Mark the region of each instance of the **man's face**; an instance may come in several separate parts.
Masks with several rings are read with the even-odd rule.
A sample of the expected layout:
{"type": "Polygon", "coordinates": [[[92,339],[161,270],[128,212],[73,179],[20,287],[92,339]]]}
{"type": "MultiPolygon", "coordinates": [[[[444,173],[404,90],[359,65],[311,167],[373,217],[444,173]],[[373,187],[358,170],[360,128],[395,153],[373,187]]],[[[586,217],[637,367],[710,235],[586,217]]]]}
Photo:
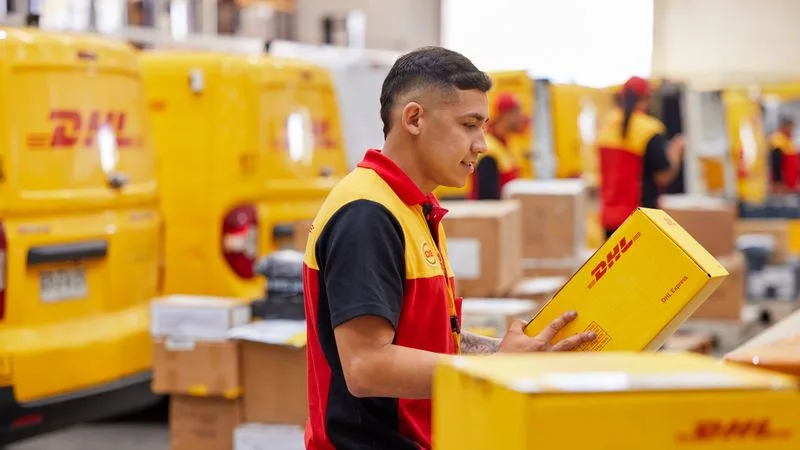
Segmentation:
{"type": "Polygon", "coordinates": [[[524,130],[525,126],[525,122],[526,118],[521,109],[522,108],[517,107],[512,110],[507,112],[504,118],[508,123],[508,128],[510,132],[515,133],[520,133],[524,130]]]}
{"type": "Polygon", "coordinates": [[[463,91],[459,90],[456,94],[448,95],[446,101],[437,101],[426,108],[424,124],[420,127],[418,139],[419,156],[426,178],[441,186],[454,187],[462,187],[476,168],[478,156],[486,151],[486,145],[484,133],[488,112],[488,100],[486,94],[476,90],[463,91]]]}

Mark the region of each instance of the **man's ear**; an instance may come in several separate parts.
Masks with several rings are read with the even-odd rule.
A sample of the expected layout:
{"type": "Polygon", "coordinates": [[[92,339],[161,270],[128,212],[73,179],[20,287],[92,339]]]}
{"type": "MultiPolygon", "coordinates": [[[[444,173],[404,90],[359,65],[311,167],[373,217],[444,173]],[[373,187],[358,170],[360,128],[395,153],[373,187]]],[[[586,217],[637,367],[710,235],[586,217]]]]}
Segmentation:
{"type": "Polygon", "coordinates": [[[420,128],[424,111],[422,105],[416,102],[410,102],[402,109],[401,117],[402,125],[410,134],[415,136],[420,134],[420,128]]]}

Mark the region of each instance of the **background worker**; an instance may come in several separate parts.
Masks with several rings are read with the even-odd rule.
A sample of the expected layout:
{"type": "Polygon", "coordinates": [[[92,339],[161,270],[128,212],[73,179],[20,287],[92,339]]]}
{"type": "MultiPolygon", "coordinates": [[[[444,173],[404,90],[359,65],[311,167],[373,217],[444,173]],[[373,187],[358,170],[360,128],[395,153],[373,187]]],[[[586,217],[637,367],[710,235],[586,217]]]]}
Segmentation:
{"type": "Polygon", "coordinates": [[[503,186],[507,183],[519,177],[520,167],[516,156],[509,147],[509,139],[511,135],[524,131],[527,119],[522,110],[520,103],[513,94],[502,93],[498,96],[494,104],[494,109],[486,137],[487,152],[478,161],[477,168],[472,177],[472,190],[470,198],[475,200],[488,199],[500,199],[503,186]]]}
{"type": "Polygon", "coordinates": [[[543,334],[533,339],[523,334],[523,321],[515,322],[501,341],[460,330],[460,299],[454,296],[454,283],[445,252],[446,244],[441,221],[445,214],[432,192],[439,186],[460,187],[465,184],[479,155],[485,151],[484,128],[488,114],[487,92],[492,80],[462,55],[436,46],[415,51],[398,58],[384,81],[380,100],[385,139],[383,150],[368,150],[362,162],[333,188],[314,221],[307,244],[303,277],[307,333],[309,421],[306,432],[306,447],[311,450],[354,449],[431,449],[431,392],[434,368],[442,355],[459,353],[523,352],[571,350],[595,338],[594,333],[580,333],[550,345],[555,334],[576,316],[573,311],[555,320],[543,334]]]}
{"type": "Polygon", "coordinates": [[[621,107],[615,107],[604,120],[597,141],[600,163],[600,192],[601,220],[607,238],[639,207],[657,208],[660,194],[676,177],[682,163],[684,148],[683,137],[677,136],[667,143],[664,124],[648,114],[651,98],[651,90],[648,81],[638,77],[631,77],[624,85],[620,93],[621,107]]]}
{"type": "Polygon", "coordinates": [[[779,193],[797,192],[800,181],[800,154],[793,141],[794,120],[789,117],[785,116],[780,119],[779,127],[774,131],[770,137],[770,143],[771,151],[770,155],[771,165],[771,172],[774,192],[779,193]]]}

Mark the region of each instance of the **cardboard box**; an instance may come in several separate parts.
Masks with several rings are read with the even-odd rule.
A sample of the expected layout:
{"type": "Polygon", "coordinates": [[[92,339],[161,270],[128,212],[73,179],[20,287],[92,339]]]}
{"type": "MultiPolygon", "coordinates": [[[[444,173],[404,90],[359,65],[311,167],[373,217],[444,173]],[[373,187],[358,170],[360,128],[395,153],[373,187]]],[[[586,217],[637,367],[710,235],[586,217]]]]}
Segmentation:
{"type": "Polygon", "coordinates": [[[585,183],[578,179],[542,180],[517,179],[504,186],[503,197],[520,201],[522,218],[522,258],[541,258],[554,259],[578,257],[581,250],[586,247],[586,192],[585,183]]]}
{"type": "Polygon", "coordinates": [[[465,297],[503,297],[521,277],[521,232],[522,222],[519,202],[510,200],[488,201],[459,201],[443,202],[442,206],[449,210],[442,223],[447,237],[447,250],[448,258],[456,279],[457,295],[465,297]]]}
{"type": "Polygon", "coordinates": [[[678,351],[698,353],[712,356],[714,348],[715,338],[713,334],[708,332],[681,332],[679,331],[668,338],[661,350],[664,351],[678,351]]]}
{"type": "Polygon", "coordinates": [[[729,276],[708,298],[695,312],[692,316],[693,319],[740,319],[742,308],[746,302],[747,281],[746,258],[742,253],[736,251],[733,255],[718,258],[719,261],[728,272],[729,276]]]}
{"type": "Polygon", "coordinates": [[[234,437],[234,450],[305,450],[304,433],[304,429],[300,427],[287,425],[271,425],[252,423],[246,423],[241,425],[235,430],[234,437]]]}
{"type": "Polygon", "coordinates": [[[218,396],[230,399],[239,397],[241,393],[239,366],[239,351],[237,341],[196,341],[185,338],[157,338],[154,342],[152,390],[156,393],[167,394],[184,394],[196,396],[218,396]]]}
{"type": "Polygon", "coordinates": [[[242,382],[244,390],[244,417],[246,422],[252,422],[270,424],[291,424],[304,426],[308,417],[306,344],[306,328],[305,321],[282,320],[264,320],[241,326],[231,330],[230,337],[240,341],[242,382]]]}
{"type": "Polygon", "coordinates": [[[800,336],[800,310],[798,310],[766,329],[751,338],[731,351],[732,352],[740,352],[744,350],[755,348],[760,348],[785,339],[794,338],[800,336]]]}
{"type": "Polygon", "coordinates": [[[800,334],[783,338],[770,343],[738,350],[725,355],[724,360],[733,363],[761,368],[796,376],[800,376],[800,334]]]}
{"type": "Polygon", "coordinates": [[[225,340],[229,329],[247,323],[251,320],[251,311],[249,303],[245,300],[234,298],[188,295],[173,295],[154,300],[151,304],[151,333],[153,337],[181,336],[201,340],[225,340]]]}
{"type": "Polygon", "coordinates": [[[736,249],[736,242],[735,229],[737,214],[737,210],[735,205],[723,200],[709,197],[686,195],[666,195],[661,197],[660,207],[677,222],[712,255],[717,256],[731,255],[736,249]]]}
{"type": "Polygon", "coordinates": [[[563,285],[568,279],[568,277],[560,276],[551,276],[547,277],[539,277],[525,278],[519,281],[512,289],[510,293],[511,297],[535,301],[541,305],[547,302],[563,285]]]}
{"type": "Polygon", "coordinates": [[[766,245],[772,250],[770,262],[776,264],[781,264],[785,263],[790,252],[789,245],[789,221],[784,219],[746,219],[737,221],[736,228],[737,244],[740,248],[750,245],[757,245],[766,239],[766,245]]]}
{"type": "Polygon", "coordinates": [[[795,379],[784,375],[738,366],[720,364],[718,360],[698,354],[666,352],[650,353],[558,353],[455,357],[442,360],[435,373],[433,389],[433,426],[434,446],[437,450],[536,449],[635,449],[662,450],[680,448],[716,448],[714,444],[739,450],[787,450],[800,448],[800,423],[797,419],[800,396],[795,379]]]}
{"type": "Polygon", "coordinates": [[[555,339],[557,341],[582,331],[594,330],[597,334],[597,339],[577,349],[585,351],[638,351],[659,349],[670,335],[700,306],[728,275],[724,267],[667,214],[661,210],[638,208],[604,244],[554,296],[527,325],[525,333],[535,337],[560,315],[570,310],[578,311],[578,318],[561,330],[555,339]]]}
{"type": "Polygon", "coordinates": [[[491,337],[502,337],[508,329],[514,320],[527,320],[538,311],[540,303],[529,300],[505,298],[464,298],[462,305],[462,329],[491,337]]]}
{"type": "Polygon", "coordinates": [[[212,397],[205,398],[175,395],[171,397],[169,417],[170,429],[170,450],[233,450],[233,434],[238,425],[242,423],[242,403],[241,399],[232,400],[212,397]]]}

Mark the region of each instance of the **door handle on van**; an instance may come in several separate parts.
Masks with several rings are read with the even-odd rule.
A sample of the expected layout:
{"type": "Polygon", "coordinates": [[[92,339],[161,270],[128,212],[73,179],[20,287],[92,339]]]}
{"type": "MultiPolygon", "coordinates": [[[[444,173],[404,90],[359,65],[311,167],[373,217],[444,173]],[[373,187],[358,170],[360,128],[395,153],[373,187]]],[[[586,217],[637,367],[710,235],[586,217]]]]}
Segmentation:
{"type": "Polygon", "coordinates": [[[89,259],[103,258],[107,256],[108,248],[108,243],[104,240],[96,240],[79,243],[56,245],[40,246],[30,248],[27,255],[27,265],[33,265],[64,262],[89,259]]]}
{"type": "Polygon", "coordinates": [[[129,182],[128,177],[123,174],[117,173],[110,173],[107,178],[107,182],[109,187],[113,189],[120,189],[125,186],[129,182]]]}
{"type": "Polygon", "coordinates": [[[329,177],[333,175],[333,169],[329,167],[323,167],[320,171],[320,176],[323,177],[329,177]]]}

